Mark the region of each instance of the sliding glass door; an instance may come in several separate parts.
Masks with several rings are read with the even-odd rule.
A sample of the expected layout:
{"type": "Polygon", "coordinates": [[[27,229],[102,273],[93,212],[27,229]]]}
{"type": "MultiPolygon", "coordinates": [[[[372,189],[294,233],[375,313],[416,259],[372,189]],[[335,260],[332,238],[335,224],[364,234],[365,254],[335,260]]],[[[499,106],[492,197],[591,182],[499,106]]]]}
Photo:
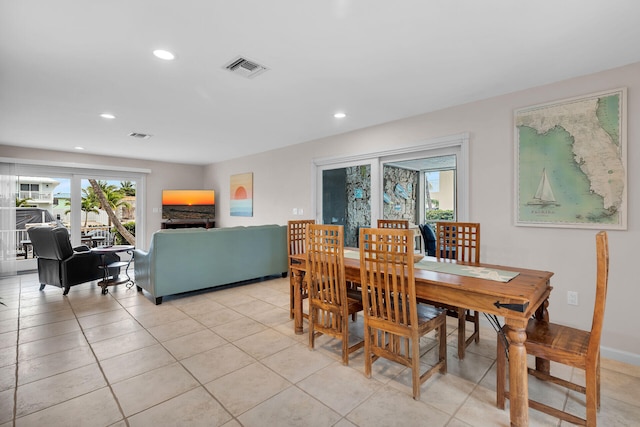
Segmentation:
{"type": "Polygon", "coordinates": [[[135,219],[136,203],[136,181],[130,178],[122,180],[106,179],[99,179],[95,177],[81,180],[81,208],[82,212],[81,233],[81,242],[95,247],[100,246],[118,244],[130,244],[119,230],[115,221],[135,236],[136,223],[135,219]],[[92,182],[100,188],[107,202],[107,207],[102,206],[92,182]],[[111,210],[111,215],[106,210],[111,210]]]}
{"type": "Polygon", "coordinates": [[[458,158],[460,153],[456,150],[439,150],[430,156],[422,158],[388,162],[383,165],[384,172],[383,181],[384,194],[383,219],[407,219],[411,224],[432,223],[439,221],[455,221],[458,217],[458,158]]]}
{"type": "Polygon", "coordinates": [[[345,226],[345,246],[357,246],[359,228],[374,226],[379,218],[394,219],[405,219],[417,229],[418,224],[434,222],[438,220],[468,220],[468,135],[462,134],[428,141],[419,146],[342,158],[315,160],[314,164],[316,169],[316,198],[315,203],[316,221],[325,224],[336,224],[345,226]]]}
{"type": "Polygon", "coordinates": [[[3,199],[2,243],[3,253],[3,273],[19,272],[36,269],[37,265],[29,239],[27,230],[31,227],[39,225],[61,226],[67,228],[73,247],[83,244],[93,247],[121,243],[127,243],[116,228],[112,218],[101,204],[90,182],[94,181],[99,185],[116,220],[124,225],[127,230],[134,235],[141,235],[144,225],[142,211],[145,174],[122,171],[98,171],[79,168],[16,164],[12,165],[4,164],[7,170],[11,166],[11,174],[3,174],[3,199]],[[4,262],[10,260],[11,264],[4,262]]]}
{"type": "Polygon", "coordinates": [[[322,170],[322,224],[344,225],[345,246],[357,247],[360,227],[369,227],[371,223],[371,164],[344,167],[333,169],[322,170]]]}

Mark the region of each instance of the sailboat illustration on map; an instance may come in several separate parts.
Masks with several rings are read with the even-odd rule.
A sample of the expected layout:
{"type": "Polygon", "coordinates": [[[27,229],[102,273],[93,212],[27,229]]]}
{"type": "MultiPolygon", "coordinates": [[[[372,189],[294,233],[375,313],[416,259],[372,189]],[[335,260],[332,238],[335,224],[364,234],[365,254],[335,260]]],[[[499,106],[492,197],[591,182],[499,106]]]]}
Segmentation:
{"type": "Polygon", "coordinates": [[[543,169],[541,179],[536,192],[532,199],[526,203],[527,205],[548,206],[560,206],[560,204],[556,202],[556,200],[547,176],[545,167],[543,169]]]}

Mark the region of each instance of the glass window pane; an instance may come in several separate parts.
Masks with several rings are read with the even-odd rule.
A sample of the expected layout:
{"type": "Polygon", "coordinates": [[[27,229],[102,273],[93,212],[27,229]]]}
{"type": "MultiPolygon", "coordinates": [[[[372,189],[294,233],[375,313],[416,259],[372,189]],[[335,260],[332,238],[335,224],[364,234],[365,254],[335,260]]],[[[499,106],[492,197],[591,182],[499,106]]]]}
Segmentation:
{"type": "Polygon", "coordinates": [[[116,218],[129,232],[135,236],[135,220],[136,190],[135,181],[105,180],[96,179],[96,183],[101,189],[108,203],[108,207],[102,206],[96,193],[89,179],[82,179],[81,183],[82,193],[81,204],[82,215],[81,238],[85,245],[89,243],[93,246],[100,246],[118,244],[129,244],[118,231],[106,209],[112,210],[116,218]]]}
{"type": "Polygon", "coordinates": [[[425,223],[434,222],[442,220],[454,221],[457,219],[456,204],[457,197],[456,190],[456,169],[448,169],[435,171],[425,172],[425,223]]]}
{"type": "Polygon", "coordinates": [[[371,226],[371,205],[370,201],[371,187],[371,165],[361,165],[322,171],[322,219],[324,224],[344,225],[345,246],[357,248],[360,228],[371,226]]]}

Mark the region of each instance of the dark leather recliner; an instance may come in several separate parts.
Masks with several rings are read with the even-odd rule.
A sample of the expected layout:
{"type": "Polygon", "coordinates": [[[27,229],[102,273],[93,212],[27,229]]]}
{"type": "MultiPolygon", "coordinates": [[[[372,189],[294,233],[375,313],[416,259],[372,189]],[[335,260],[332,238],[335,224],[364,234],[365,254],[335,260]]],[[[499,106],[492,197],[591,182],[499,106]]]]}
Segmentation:
{"type": "MultiPolygon", "coordinates": [[[[64,288],[63,295],[67,295],[71,286],[103,278],[102,259],[100,255],[92,252],[87,246],[83,245],[73,248],[70,241],[68,230],[62,227],[33,227],[27,231],[33,246],[34,253],[37,258],[39,280],[41,285],[40,290],[44,290],[45,284],[64,288]]],[[[116,254],[113,261],[119,260],[116,254]]]]}

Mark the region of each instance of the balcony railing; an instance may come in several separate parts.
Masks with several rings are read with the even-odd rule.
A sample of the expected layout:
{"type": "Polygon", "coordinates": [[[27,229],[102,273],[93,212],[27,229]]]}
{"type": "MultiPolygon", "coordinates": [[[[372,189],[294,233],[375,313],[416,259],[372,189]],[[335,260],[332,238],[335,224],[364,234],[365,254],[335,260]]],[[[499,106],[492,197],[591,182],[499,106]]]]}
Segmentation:
{"type": "Polygon", "coordinates": [[[31,200],[35,202],[53,202],[53,192],[25,191],[19,191],[19,199],[26,199],[31,200]]]}
{"type": "MultiPolygon", "coordinates": [[[[1,238],[0,241],[9,244],[6,248],[3,244],[1,258],[7,256],[16,257],[20,259],[25,258],[30,258],[34,257],[33,253],[33,249],[28,235],[27,230],[2,230],[0,233],[1,238]],[[11,242],[12,232],[15,236],[15,241],[11,242]]],[[[110,233],[108,225],[103,227],[95,227],[87,228],[87,233],[83,232],[81,236],[81,243],[90,247],[99,247],[114,244],[114,233],[110,233]]]]}

